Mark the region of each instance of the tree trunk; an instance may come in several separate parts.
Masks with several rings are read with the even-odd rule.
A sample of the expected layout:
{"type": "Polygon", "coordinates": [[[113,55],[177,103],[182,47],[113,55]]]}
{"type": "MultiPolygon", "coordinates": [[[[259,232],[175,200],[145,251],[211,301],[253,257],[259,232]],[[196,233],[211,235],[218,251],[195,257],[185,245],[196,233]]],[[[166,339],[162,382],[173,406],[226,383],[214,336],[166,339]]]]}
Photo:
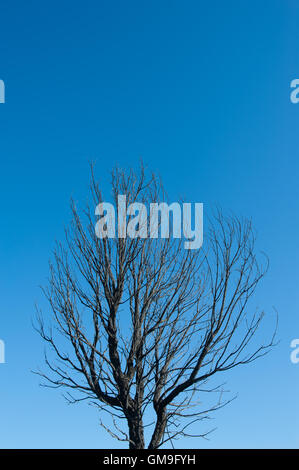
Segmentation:
{"type": "Polygon", "coordinates": [[[132,413],[127,417],[128,426],[129,430],[129,437],[130,441],[129,446],[130,449],[145,449],[144,435],[143,422],[141,414],[139,411],[132,413]]]}
{"type": "Polygon", "coordinates": [[[163,438],[165,431],[167,420],[167,418],[166,411],[164,410],[158,413],[157,414],[157,420],[156,424],[150,443],[148,447],[150,449],[157,449],[163,438]]]}

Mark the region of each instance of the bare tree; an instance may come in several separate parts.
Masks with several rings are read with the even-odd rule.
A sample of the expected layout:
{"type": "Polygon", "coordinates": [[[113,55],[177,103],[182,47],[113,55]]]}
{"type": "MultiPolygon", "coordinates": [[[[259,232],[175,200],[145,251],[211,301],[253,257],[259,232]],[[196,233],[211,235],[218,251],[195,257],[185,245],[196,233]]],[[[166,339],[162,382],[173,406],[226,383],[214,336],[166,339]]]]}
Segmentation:
{"type": "MultiPolygon", "coordinates": [[[[48,285],[43,290],[51,308],[52,317],[50,325],[46,325],[45,317],[39,310],[37,328],[41,336],[50,346],[51,354],[44,357],[50,372],[37,372],[47,380],[48,386],[68,388],[66,396],[70,402],[88,400],[110,414],[109,422],[101,420],[102,426],[113,436],[122,441],[127,441],[131,449],[146,448],[145,435],[149,437],[148,448],[155,449],[182,436],[190,435],[187,431],[188,426],[209,416],[209,412],[219,408],[228,402],[222,400],[222,388],[211,384],[212,377],[242,364],[247,364],[264,355],[273,344],[274,334],[266,344],[252,342],[264,316],[263,312],[252,312],[248,302],[267,269],[258,261],[254,250],[255,236],[249,221],[217,211],[205,232],[203,248],[196,250],[184,250],[183,239],[167,238],[98,238],[95,233],[94,208],[104,198],[92,172],[91,201],[80,214],[72,201],[72,223],[67,231],[65,244],[57,243],[50,269],[48,285]],[[221,394],[216,401],[204,408],[201,399],[206,391],[221,394]]],[[[114,169],[112,173],[112,200],[116,206],[118,194],[126,194],[128,204],[137,201],[146,204],[165,200],[165,193],[159,180],[154,174],[148,179],[142,166],[138,172],[114,169]]]]}

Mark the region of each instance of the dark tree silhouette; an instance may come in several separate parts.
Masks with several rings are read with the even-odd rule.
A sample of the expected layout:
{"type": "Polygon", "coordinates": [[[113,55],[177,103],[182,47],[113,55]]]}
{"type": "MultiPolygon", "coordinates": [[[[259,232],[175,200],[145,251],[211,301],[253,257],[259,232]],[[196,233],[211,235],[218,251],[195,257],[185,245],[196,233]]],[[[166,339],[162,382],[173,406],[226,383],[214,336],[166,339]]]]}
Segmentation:
{"type": "MultiPolygon", "coordinates": [[[[95,233],[95,206],[104,199],[92,171],[91,202],[80,214],[72,201],[72,223],[67,231],[65,244],[57,243],[47,285],[43,290],[51,308],[51,320],[48,326],[45,315],[38,311],[36,328],[52,351],[44,357],[50,372],[37,372],[47,380],[48,386],[68,388],[66,396],[70,402],[89,400],[111,416],[100,423],[112,436],[129,443],[130,449],[145,448],[156,449],[166,442],[188,435],[187,428],[193,423],[208,417],[210,412],[229,402],[222,400],[221,386],[210,386],[212,377],[240,365],[247,364],[264,355],[273,344],[274,334],[267,343],[252,341],[261,323],[264,312],[252,312],[248,303],[268,267],[258,262],[254,249],[255,238],[250,221],[224,215],[218,209],[205,230],[204,243],[201,249],[193,250],[184,249],[184,240],[172,238],[98,238],[95,233]],[[205,409],[202,404],[202,395],[208,391],[219,392],[219,397],[205,409]],[[145,428],[150,441],[145,444],[145,428]]],[[[137,201],[146,205],[166,199],[162,184],[154,174],[148,179],[142,166],[138,172],[114,169],[112,173],[112,197],[116,206],[118,194],[126,194],[128,204],[137,201]]]]}

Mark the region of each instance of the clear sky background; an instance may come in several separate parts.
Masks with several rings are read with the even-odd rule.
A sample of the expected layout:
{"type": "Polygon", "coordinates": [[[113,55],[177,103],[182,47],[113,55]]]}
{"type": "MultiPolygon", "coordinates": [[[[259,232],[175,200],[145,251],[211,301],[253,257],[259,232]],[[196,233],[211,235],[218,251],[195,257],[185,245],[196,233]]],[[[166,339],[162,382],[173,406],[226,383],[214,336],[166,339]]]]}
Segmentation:
{"type": "MultiPolygon", "coordinates": [[[[6,83],[6,103],[0,105],[0,218],[0,337],[6,344],[6,364],[0,364],[0,448],[123,447],[99,427],[97,412],[87,405],[68,406],[59,392],[39,387],[39,378],[30,372],[43,364],[43,345],[31,326],[35,302],[43,302],[39,286],[45,282],[48,271],[47,264],[55,239],[62,237],[64,224],[69,221],[69,197],[84,203],[88,191],[89,173],[88,162],[96,159],[98,175],[107,187],[110,167],[117,162],[122,166],[136,165],[140,157],[152,169],[160,173],[173,200],[183,194],[186,200],[202,202],[208,207],[216,203],[241,215],[251,217],[258,232],[258,247],[270,257],[270,270],[256,297],[256,304],[273,316],[273,305],[279,313],[279,346],[266,358],[226,375],[227,388],[239,396],[232,404],[217,413],[200,430],[218,427],[208,440],[181,440],[179,447],[222,448],[290,448],[299,446],[299,366],[290,362],[290,341],[299,337],[299,202],[298,198],[299,152],[299,106],[290,102],[290,81],[299,77],[299,2],[295,0],[163,1],[54,1],[3,1],[1,5],[0,50],[0,77],[6,83]]],[[[266,337],[271,328],[271,321],[265,331],[266,337]]]]}

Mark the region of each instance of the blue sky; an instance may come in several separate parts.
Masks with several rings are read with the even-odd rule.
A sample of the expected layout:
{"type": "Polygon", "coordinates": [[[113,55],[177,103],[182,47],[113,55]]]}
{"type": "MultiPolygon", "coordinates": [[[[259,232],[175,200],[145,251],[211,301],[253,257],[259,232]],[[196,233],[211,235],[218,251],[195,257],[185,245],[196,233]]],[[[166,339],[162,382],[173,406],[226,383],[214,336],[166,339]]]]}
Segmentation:
{"type": "Polygon", "coordinates": [[[0,364],[0,447],[18,448],[47,447],[122,447],[100,428],[96,411],[87,405],[68,406],[58,392],[38,387],[39,379],[29,371],[42,364],[43,345],[31,326],[35,302],[43,302],[39,286],[45,282],[48,270],[47,265],[55,239],[62,237],[64,224],[69,220],[69,197],[84,202],[87,197],[90,159],[97,161],[97,174],[107,186],[108,171],[116,163],[125,166],[136,165],[140,158],[161,175],[171,197],[185,196],[186,200],[202,202],[208,207],[214,204],[252,218],[259,235],[258,247],[270,257],[270,270],[256,298],[256,304],[273,316],[273,305],[279,313],[279,346],[266,358],[242,369],[236,369],[226,376],[227,387],[239,398],[213,416],[211,427],[218,427],[208,441],[189,440],[180,442],[180,447],[242,447],[297,448],[299,444],[299,366],[290,362],[290,341],[299,336],[299,215],[298,192],[299,157],[299,106],[290,102],[290,81],[299,77],[299,2],[289,0],[237,1],[112,1],[54,2],[2,2],[0,45],[0,77],[6,84],[6,103],[0,105],[0,206],[1,220],[0,243],[0,337],[6,344],[6,364],[0,364]]]}

